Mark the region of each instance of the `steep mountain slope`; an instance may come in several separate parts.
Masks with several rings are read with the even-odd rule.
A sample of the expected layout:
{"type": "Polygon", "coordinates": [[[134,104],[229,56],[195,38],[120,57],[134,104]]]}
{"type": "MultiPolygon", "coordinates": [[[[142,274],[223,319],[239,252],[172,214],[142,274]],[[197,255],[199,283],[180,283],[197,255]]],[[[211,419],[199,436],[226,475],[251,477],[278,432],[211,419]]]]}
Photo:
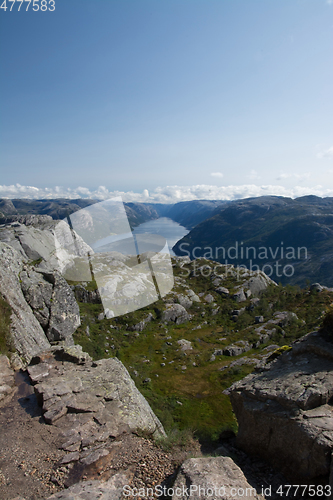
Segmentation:
{"type": "Polygon", "coordinates": [[[175,245],[174,250],[177,255],[189,256],[193,258],[202,256],[225,263],[226,262],[236,265],[244,265],[256,271],[257,266],[277,282],[305,285],[307,280],[320,282],[331,287],[333,283],[333,198],[321,198],[310,196],[294,199],[271,196],[235,201],[220,209],[216,215],[198,225],[187,235],[175,245]]]}

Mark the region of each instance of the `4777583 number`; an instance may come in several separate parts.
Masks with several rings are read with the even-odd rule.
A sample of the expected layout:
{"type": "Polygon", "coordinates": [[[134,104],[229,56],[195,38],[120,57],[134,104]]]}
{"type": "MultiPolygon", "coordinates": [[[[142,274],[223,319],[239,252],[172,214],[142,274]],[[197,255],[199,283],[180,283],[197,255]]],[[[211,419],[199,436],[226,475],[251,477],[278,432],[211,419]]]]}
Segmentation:
{"type": "Polygon", "coordinates": [[[32,10],[35,11],[51,11],[51,12],[55,10],[55,0],[4,0],[1,4],[0,9],[7,11],[8,8],[10,12],[13,10],[13,6],[18,3],[17,10],[20,11],[23,4],[22,10],[28,11],[31,3],[32,5],[32,10]],[[11,4],[10,7],[6,3],[11,4]]]}
{"type": "Polygon", "coordinates": [[[298,497],[302,497],[306,496],[307,498],[311,497],[315,497],[317,499],[321,497],[326,498],[328,497],[331,498],[331,485],[291,485],[285,484],[287,485],[280,485],[275,492],[283,498],[288,498],[295,497],[298,493],[298,497]]]}

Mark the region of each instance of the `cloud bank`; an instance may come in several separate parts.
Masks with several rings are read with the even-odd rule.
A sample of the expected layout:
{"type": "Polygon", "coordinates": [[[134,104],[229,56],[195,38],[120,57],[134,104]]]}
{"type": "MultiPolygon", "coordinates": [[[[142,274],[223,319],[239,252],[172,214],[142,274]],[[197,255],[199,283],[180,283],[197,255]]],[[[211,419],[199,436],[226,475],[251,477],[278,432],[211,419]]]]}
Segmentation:
{"type": "Polygon", "coordinates": [[[39,188],[32,186],[23,186],[19,184],[9,186],[0,185],[0,198],[52,199],[63,198],[71,199],[86,198],[104,200],[116,196],[121,196],[124,202],[167,203],[176,203],[182,201],[200,200],[204,199],[209,200],[231,200],[262,196],[272,195],[288,197],[294,198],[307,195],[315,195],[320,197],[333,196],[333,189],[324,187],[320,185],[312,187],[296,186],[292,188],[288,188],[277,185],[265,185],[259,186],[254,184],[221,186],[207,185],[181,186],[174,186],[158,187],[152,191],[144,189],[142,193],[118,191],[112,191],[104,186],[99,186],[95,191],[84,187],[68,188],[58,186],[54,188],[39,188]]]}

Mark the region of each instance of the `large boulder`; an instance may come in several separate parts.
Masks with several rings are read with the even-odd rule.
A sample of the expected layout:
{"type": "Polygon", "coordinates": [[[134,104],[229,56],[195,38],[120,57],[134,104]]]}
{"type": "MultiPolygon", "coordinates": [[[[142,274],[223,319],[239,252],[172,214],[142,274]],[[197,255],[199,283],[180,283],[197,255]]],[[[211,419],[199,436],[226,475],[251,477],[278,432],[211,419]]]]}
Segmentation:
{"type": "Polygon", "coordinates": [[[10,331],[10,339],[12,347],[14,348],[22,359],[23,363],[29,363],[32,357],[41,351],[49,348],[50,344],[43,329],[27,303],[21,289],[19,278],[19,274],[23,268],[23,262],[21,257],[13,248],[0,241],[0,294],[12,309],[10,331]]]}
{"type": "Polygon", "coordinates": [[[162,321],[167,322],[173,322],[177,324],[178,325],[186,322],[191,319],[191,316],[182,305],[178,304],[166,304],[166,308],[164,312],[163,310],[162,317],[162,321]]]}
{"type": "Polygon", "coordinates": [[[266,290],[269,285],[272,284],[276,285],[276,283],[268,277],[265,273],[261,272],[258,272],[256,276],[251,277],[248,281],[244,283],[243,287],[250,291],[252,296],[257,296],[261,293],[266,290]]]}
{"type": "Polygon", "coordinates": [[[231,402],[238,421],[239,429],[237,437],[238,446],[250,454],[257,454],[270,462],[287,476],[294,481],[314,480],[321,476],[329,476],[331,465],[331,454],[333,450],[333,411],[330,401],[333,394],[333,342],[322,333],[314,332],[295,343],[292,349],[281,354],[282,348],[272,353],[268,359],[272,361],[261,369],[261,373],[253,373],[230,387],[231,402]]]}
{"type": "Polygon", "coordinates": [[[173,487],[174,494],[171,500],[186,500],[190,498],[194,500],[200,500],[204,498],[220,498],[225,500],[250,498],[254,500],[264,499],[264,497],[251,486],[246,479],[242,471],[234,462],[230,457],[222,457],[193,458],[186,460],[181,467],[173,487]]]}

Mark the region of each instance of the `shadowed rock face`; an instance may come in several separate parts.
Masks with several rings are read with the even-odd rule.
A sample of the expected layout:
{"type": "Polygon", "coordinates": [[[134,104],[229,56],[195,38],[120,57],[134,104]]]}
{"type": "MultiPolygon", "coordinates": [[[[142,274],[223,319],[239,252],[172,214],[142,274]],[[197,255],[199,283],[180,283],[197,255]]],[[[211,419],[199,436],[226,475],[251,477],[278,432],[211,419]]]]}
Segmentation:
{"type": "Polygon", "coordinates": [[[308,480],[321,476],[326,476],[330,473],[333,436],[333,409],[330,403],[333,395],[333,342],[323,333],[314,332],[309,334],[294,344],[292,350],[283,354],[262,369],[261,373],[253,373],[230,387],[230,397],[239,425],[237,440],[239,446],[250,454],[258,454],[280,469],[288,477],[308,480]]]}

